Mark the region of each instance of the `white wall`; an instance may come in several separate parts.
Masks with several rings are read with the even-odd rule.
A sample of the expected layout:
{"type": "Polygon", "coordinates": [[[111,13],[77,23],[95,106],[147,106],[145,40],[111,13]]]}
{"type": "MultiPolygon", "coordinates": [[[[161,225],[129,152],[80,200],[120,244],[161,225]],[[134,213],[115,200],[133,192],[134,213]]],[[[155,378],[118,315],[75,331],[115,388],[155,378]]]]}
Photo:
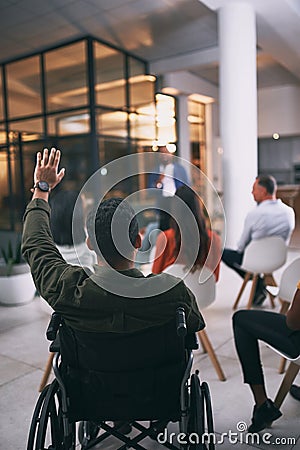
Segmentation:
{"type": "Polygon", "coordinates": [[[205,80],[195,76],[188,72],[184,71],[180,71],[178,72],[165,74],[162,81],[164,89],[170,87],[178,91],[178,93],[190,95],[191,94],[198,94],[203,96],[202,103],[206,103],[218,97],[219,89],[214,85],[210,83],[205,80]],[[210,100],[206,98],[204,97],[210,97],[210,100]]]}
{"type": "Polygon", "coordinates": [[[275,87],[262,89],[258,91],[258,137],[271,137],[275,131],[276,132],[284,136],[300,134],[300,87],[294,86],[284,86],[280,87],[275,87]]]}
{"type": "MultiPolygon", "coordinates": [[[[271,137],[275,131],[282,136],[291,136],[300,135],[300,87],[290,85],[261,89],[258,92],[258,138],[271,137]]],[[[220,171],[220,163],[222,166],[222,155],[218,154],[217,150],[219,146],[222,146],[219,135],[218,114],[219,116],[219,105],[217,101],[213,105],[213,127],[212,131],[213,137],[213,147],[214,159],[213,172],[214,182],[217,186],[219,190],[222,190],[222,171],[220,171]]]]}

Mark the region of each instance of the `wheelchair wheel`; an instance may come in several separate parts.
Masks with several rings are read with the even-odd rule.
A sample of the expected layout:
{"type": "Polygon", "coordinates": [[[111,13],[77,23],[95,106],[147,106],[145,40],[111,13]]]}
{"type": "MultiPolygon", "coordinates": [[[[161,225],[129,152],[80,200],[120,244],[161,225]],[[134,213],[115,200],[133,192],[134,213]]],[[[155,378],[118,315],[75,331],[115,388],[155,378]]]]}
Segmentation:
{"type": "Polygon", "coordinates": [[[39,397],[34,410],[32,418],[28,437],[27,446],[27,450],[34,450],[35,446],[37,430],[40,419],[40,415],[43,404],[50,385],[47,385],[42,391],[39,397]]]}
{"type": "Polygon", "coordinates": [[[43,450],[47,449],[56,450],[75,450],[75,424],[68,424],[68,429],[64,430],[63,418],[61,408],[61,391],[60,393],[58,382],[54,380],[47,391],[41,410],[36,437],[36,441],[35,450],[43,450]]]}
{"type": "Polygon", "coordinates": [[[100,430],[100,426],[93,422],[89,421],[82,421],[79,423],[78,432],[78,438],[79,442],[82,446],[83,450],[88,443],[96,438],[100,430]]]}
{"type": "Polygon", "coordinates": [[[205,431],[204,426],[204,397],[200,386],[200,382],[197,374],[193,374],[191,377],[190,394],[190,410],[188,426],[189,444],[189,450],[205,450],[206,448],[205,444],[202,443],[202,437],[205,431]]]}
{"type": "MultiPolygon", "coordinates": [[[[206,382],[202,382],[201,386],[201,390],[205,401],[205,407],[206,417],[207,431],[208,435],[213,437],[214,435],[214,426],[212,410],[212,406],[210,392],[208,384],[206,382]]],[[[208,445],[208,449],[211,450],[215,450],[215,445],[212,437],[209,441],[208,445]]]]}

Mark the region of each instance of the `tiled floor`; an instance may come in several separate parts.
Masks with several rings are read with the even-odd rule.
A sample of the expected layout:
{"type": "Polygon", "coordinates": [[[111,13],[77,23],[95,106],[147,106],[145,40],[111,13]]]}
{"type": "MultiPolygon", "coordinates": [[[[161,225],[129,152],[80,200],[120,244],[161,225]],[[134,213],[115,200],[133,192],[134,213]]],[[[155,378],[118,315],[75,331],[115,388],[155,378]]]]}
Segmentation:
{"type": "MultiPolygon", "coordinates": [[[[300,403],[288,396],[282,406],[283,417],[276,422],[271,429],[266,430],[265,441],[248,445],[241,443],[240,434],[237,428],[243,426],[242,422],[249,423],[253,405],[252,399],[248,387],[242,383],[242,378],[233,343],[231,326],[232,304],[241,283],[237,275],[222,265],[220,281],[217,286],[217,298],[213,305],[204,310],[208,333],[228,380],[224,382],[219,381],[208,357],[199,350],[195,354],[195,367],[200,370],[201,379],[208,381],[212,396],[217,446],[219,450],[256,448],[265,449],[270,448],[271,442],[279,449],[300,449],[300,403]]],[[[48,344],[45,338],[45,331],[49,316],[41,306],[40,298],[35,298],[32,302],[24,306],[14,307],[0,307],[0,450],[24,450],[32,412],[38,395],[38,388],[43,372],[43,368],[47,359],[48,344]]],[[[269,396],[273,398],[283,377],[277,373],[279,358],[270,349],[262,344],[262,352],[269,396]]],[[[290,250],[288,258],[288,263],[300,255],[300,251],[290,250]]],[[[146,441],[145,448],[158,449],[163,448],[151,441],[146,441]]],[[[115,443],[112,439],[110,442],[96,448],[115,449],[115,443]]],[[[283,268],[274,274],[278,282],[283,268]]],[[[242,300],[244,306],[246,302],[246,293],[242,300]]],[[[265,309],[269,309],[269,305],[266,301],[265,309]]]]}

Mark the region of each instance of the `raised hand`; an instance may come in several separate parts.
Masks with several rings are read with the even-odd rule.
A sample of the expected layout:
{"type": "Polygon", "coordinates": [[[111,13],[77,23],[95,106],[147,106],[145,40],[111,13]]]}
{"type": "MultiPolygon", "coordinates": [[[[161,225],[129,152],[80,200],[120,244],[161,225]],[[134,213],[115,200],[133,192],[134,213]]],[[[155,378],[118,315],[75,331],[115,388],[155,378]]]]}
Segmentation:
{"type": "Polygon", "coordinates": [[[50,154],[47,148],[43,149],[43,154],[40,152],[37,153],[37,157],[36,164],[34,172],[34,185],[39,181],[46,181],[49,185],[52,190],[56,185],[60,183],[65,174],[65,169],[63,168],[58,172],[61,154],[60,150],[53,148],[51,148],[50,154]]]}

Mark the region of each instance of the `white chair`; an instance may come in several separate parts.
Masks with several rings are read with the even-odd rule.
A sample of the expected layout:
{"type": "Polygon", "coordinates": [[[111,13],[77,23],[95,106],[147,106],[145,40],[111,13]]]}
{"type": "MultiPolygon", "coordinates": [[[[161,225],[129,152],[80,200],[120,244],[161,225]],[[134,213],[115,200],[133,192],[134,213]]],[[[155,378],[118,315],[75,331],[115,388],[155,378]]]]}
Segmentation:
{"type": "Polygon", "coordinates": [[[300,356],[296,358],[292,358],[280,351],[270,345],[268,345],[271,349],[277,353],[286,360],[291,361],[285,375],[279,388],[276,395],[274,402],[277,408],[281,408],[280,407],[290,389],[292,384],[298,373],[300,369],[300,356]]]}
{"type": "MultiPolygon", "coordinates": [[[[165,269],[164,272],[183,279],[186,285],[192,292],[195,296],[200,311],[201,311],[215,301],[215,279],[214,275],[207,267],[203,267],[201,270],[197,270],[193,273],[184,271],[184,265],[178,264],[173,264],[165,269]]],[[[197,333],[204,350],[210,358],[220,381],[225,381],[226,378],[205,330],[202,330],[197,333]]]]}
{"type": "MultiPolygon", "coordinates": [[[[276,282],[273,276],[273,272],[281,267],[286,262],[287,252],[287,245],[281,237],[275,236],[272,236],[261,239],[251,241],[245,250],[243,259],[242,268],[246,273],[242,286],[233,306],[234,311],[237,307],[247,283],[252,278],[252,285],[250,294],[247,305],[247,309],[251,308],[253,301],[259,276],[262,274],[266,286],[277,286],[276,282]]],[[[267,291],[273,308],[275,306],[274,301],[275,296],[271,292],[267,291]]]]}
{"type": "Polygon", "coordinates": [[[287,311],[294,297],[297,287],[298,282],[300,278],[300,258],[296,258],[287,266],[282,274],[279,286],[278,298],[281,304],[281,308],[280,313],[285,314],[287,311]]]}
{"type": "MultiPolygon", "coordinates": [[[[293,261],[287,266],[282,274],[279,286],[278,298],[281,304],[281,308],[280,313],[285,314],[289,308],[290,305],[294,297],[297,288],[297,284],[300,278],[300,258],[298,258],[293,261]]],[[[279,373],[283,373],[285,369],[286,360],[283,356],[279,369],[279,373]]]]}

